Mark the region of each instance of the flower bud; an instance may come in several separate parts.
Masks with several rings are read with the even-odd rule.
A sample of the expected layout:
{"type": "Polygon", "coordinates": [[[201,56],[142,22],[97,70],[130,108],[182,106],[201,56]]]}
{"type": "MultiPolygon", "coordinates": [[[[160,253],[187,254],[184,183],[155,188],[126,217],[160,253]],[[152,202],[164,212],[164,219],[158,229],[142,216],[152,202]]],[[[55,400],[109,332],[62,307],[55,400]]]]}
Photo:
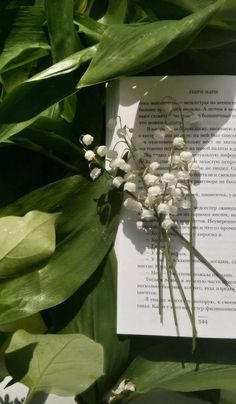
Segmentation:
{"type": "Polygon", "coordinates": [[[185,147],[185,143],[183,138],[180,136],[176,136],[178,137],[175,137],[173,141],[173,145],[175,148],[182,149],[185,147]]]}
{"type": "Polygon", "coordinates": [[[90,178],[91,176],[92,180],[96,180],[99,176],[101,173],[101,169],[97,167],[96,167],[92,169],[90,173],[90,178]]]}
{"type": "Polygon", "coordinates": [[[91,145],[94,140],[94,137],[89,134],[87,134],[83,136],[82,139],[83,144],[87,146],[91,145]]]}
{"type": "Polygon", "coordinates": [[[107,151],[107,147],[104,145],[102,145],[98,147],[96,151],[97,154],[101,157],[107,156],[106,155],[107,151]]]}
{"type": "Polygon", "coordinates": [[[110,163],[110,167],[113,168],[121,168],[122,165],[126,164],[125,160],[121,158],[117,158],[113,159],[110,163]]]}
{"type": "Polygon", "coordinates": [[[134,173],[130,172],[126,173],[124,176],[124,180],[128,182],[135,182],[136,180],[136,175],[134,173]]]}
{"type": "Polygon", "coordinates": [[[132,182],[126,182],[124,186],[124,191],[127,191],[132,193],[136,192],[136,184],[132,182]]]}
{"type": "Polygon", "coordinates": [[[132,211],[134,211],[140,213],[142,209],[142,204],[134,199],[132,198],[127,198],[123,203],[124,206],[128,209],[132,211]]]}
{"type": "Polygon", "coordinates": [[[141,214],[141,220],[148,221],[150,221],[154,219],[155,218],[154,213],[152,210],[147,209],[143,208],[141,214]]]}
{"type": "Polygon", "coordinates": [[[199,164],[195,161],[191,162],[188,166],[188,168],[191,173],[194,172],[199,172],[200,170],[199,164]]]}
{"type": "Polygon", "coordinates": [[[86,151],[84,156],[86,160],[91,161],[95,158],[95,154],[92,150],[88,150],[86,151]]]}
{"type": "Polygon", "coordinates": [[[162,190],[160,186],[156,185],[154,186],[152,186],[148,188],[148,194],[149,196],[153,196],[155,197],[161,194],[162,192],[162,190]]]}
{"type": "Polygon", "coordinates": [[[180,171],[182,170],[178,171],[177,175],[177,179],[180,181],[184,181],[189,180],[190,177],[188,172],[186,171],[180,171]]]}
{"type": "Polygon", "coordinates": [[[171,185],[175,185],[176,183],[176,176],[173,174],[166,172],[168,173],[164,173],[161,178],[162,182],[171,186],[171,185]]]}
{"type": "Polygon", "coordinates": [[[191,152],[187,151],[184,151],[180,153],[180,159],[185,162],[190,162],[192,160],[193,156],[191,152]]]}
{"type": "Polygon", "coordinates": [[[155,184],[158,180],[158,177],[152,174],[149,174],[149,173],[145,175],[144,178],[143,178],[147,186],[151,186],[155,184]]]}
{"type": "Polygon", "coordinates": [[[158,206],[157,210],[159,214],[169,214],[169,206],[165,203],[160,203],[158,206]]]}
{"type": "Polygon", "coordinates": [[[119,176],[115,177],[112,181],[112,183],[115,188],[118,188],[123,184],[124,180],[122,177],[119,176]]]}
{"type": "Polygon", "coordinates": [[[149,166],[149,170],[150,170],[152,174],[156,174],[158,171],[158,167],[159,169],[160,165],[159,163],[154,161],[155,162],[152,162],[149,166]]]}

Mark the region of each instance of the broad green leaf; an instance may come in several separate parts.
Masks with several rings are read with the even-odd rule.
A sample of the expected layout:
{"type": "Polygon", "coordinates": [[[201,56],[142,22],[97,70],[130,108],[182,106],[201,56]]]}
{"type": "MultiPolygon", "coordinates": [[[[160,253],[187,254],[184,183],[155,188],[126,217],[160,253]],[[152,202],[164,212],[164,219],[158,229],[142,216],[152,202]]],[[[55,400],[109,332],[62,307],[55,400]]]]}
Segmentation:
{"type": "Polygon", "coordinates": [[[63,396],[71,396],[77,393],[83,392],[103,374],[103,354],[102,347],[87,337],[81,334],[55,335],[51,334],[39,335],[28,334],[26,331],[20,330],[13,335],[5,352],[5,359],[7,368],[9,372],[14,379],[23,383],[30,388],[29,398],[38,392],[54,393],[63,396]]]}
{"type": "MultiPolygon", "coordinates": [[[[50,47],[47,41],[43,28],[43,24],[45,17],[43,8],[34,6],[32,7],[23,7],[19,9],[12,25],[3,50],[0,60],[0,72],[2,73],[36,60],[48,54],[50,49],[50,47]]],[[[3,15],[7,21],[9,12],[3,15]]]]}
{"type": "Polygon", "coordinates": [[[96,269],[108,251],[114,239],[118,223],[118,216],[121,200],[118,192],[110,192],[107,196],[106,178],[101,178],[94,183],[78,176],[73,176],[46,186],[29,194],[10,205],[0,211],[0,216],[22,215],[31,210],[36,209],[47,212],[61,212],[57,225],[57,249],[46,266],[39,270],[28,273],[16,279],[1,281],[0,308],[0,324],[7,323],[61,303],[74,293],[91,275],[96,269]],[[96,246],[96,254],[94,254],[94,246],[96,246]]]}
{"type": "Polygon", "coordinates": [[[79,28],[79,33],[83,33],[95,42],[99,42],[107,26],[103,24],[96,21],[88,16],[84,15],[86,14],[75,13],[74,15],[75,23],[79,28]]]}
{"type": "Polygon", "coordinates": [[[71,320],[59,333],[81,333],[86,335],[102,345],[104,350],[104,377],[94,386],[95,394],[95,403],[99,402],[105,392],[113,386],[121,373],[126,367],[128,363],[129,351],[129,338],[123,338],[118,336],[116,332],[116,306],[117,278],[116,259],[113,250],[111,250],[98,269],[82,288],[81,288],[67,301],[63,304],[49,310],[49,317],[52,321],[53,326],[57,329],[68,322],[73,315],[71,320]]]}
{"type": "Polygon", "coordinates": [[[191,354],[191,342],[184,339],[183,341],[167,342],[147,349],[137,356],[122,376],[121,379],[129,379],[134,383],[138,394],[144,393],[154,389],[163,389],[186,392],[201,390],[218,389],[224,389],[235,390],[236,365],[235,346],[235,342],[223,341],[208,341],[198,342],[196,354],[191,354]]]}
{"type": "Polygon", "coordinates": [[[44,333],[48,330],[44,322],[40,313],[36,313],[28,317],[12,322],[0,327],[1,332],[10,332],[12,333],[20,329],[22,329],[30,333],[36,334],[39,333],[44,333]]]}
{"type": "Polygon", "coordinates": [[[0,279],[9,278],[17,276],[28,271],[35,270],[49,259],[55,250],[55,221],[59,214],[50,214],[38,211],[30,211],[23,217],[12,216],[0,217],[0,279]]]}
{"type": "Polygon", "coordinates": [[[78,88],[101,82],[124,75],[136,73],[168,60],[179,52],[185,50],[196,36],[203,28],[218,9],[221,3],[217,3],[193,14],[179,21],[159,21],[147,24],[131,25],[125,25],[115,24],[111,26],[105,31],[100,43],[99,43],[97,52],[92,61],[88,69],[78,84],[78,88]]]}
{"type": "Polygon", "coordinates": [[[16,134],[20,132],[27,127],[32,123],[39,117],[37,116],[34,117],[26,121],[17,123],[18,124],[0,124],[0,142],[4,142],[9,139],[16,134]]]}
{"type": "MultiPolygon", "coordinates": [[[[82,45],[76,32],[73,20],[74,0],[60,0],[59,2],[56,0],[45,0],[45,7],[47,18],[47,23],[51,48],[53,63],[59,62],[61,60],[82,49],[82,45]]],[[[73,121],[76,111],[76,96],[72,95],[65,100],[60,104],[62,116],[69,122],[73,121]]]]}
{"type": "Polygon", "coordinates": [[[80,51],[55,64],[14,88],[5,98],[0,107],[0,122],[5,123],[22,122],[31,119],[62,99],[76,92],[75,86],[81,75],[81,71],[80,66],[84,63],[89,61],[94,55],[97,49],[95,44],[95,46],[80,51]]]}
{"type": "Polygon", "coordinates": [[[114,24],[123,23],[125,20],[127,8],[127,0],[109,0],[108,3],[108,7],[106,13],[100,20],[100,22],[107,25],[114,24]]]}
{"type": "Polygon", "coordinates": [[[82,46],[76,33],[73,21],[73,12],[74,0],[60,0],[60,3],[56,0],[45,0],[45,7],[47,19],[47,23],[49,35],[50,40],[53,63],[55,63],[80,50],[82,46]]]}

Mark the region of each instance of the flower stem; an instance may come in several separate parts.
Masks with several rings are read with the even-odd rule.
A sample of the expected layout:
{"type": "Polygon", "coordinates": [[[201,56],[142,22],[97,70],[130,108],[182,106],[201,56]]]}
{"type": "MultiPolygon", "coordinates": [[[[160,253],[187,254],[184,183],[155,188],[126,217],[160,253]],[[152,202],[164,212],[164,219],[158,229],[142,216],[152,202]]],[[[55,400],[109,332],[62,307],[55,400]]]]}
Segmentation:
{"type": "Polygon", "coordinates": [[[165,232],[164,244],[165,246],[164,251],[166,263],[166,267],[167,273],[168,284],[170,295],[172,307],[173,314],[175,325],[177,330],[177,334],[179,335],[179,331],[178,322],[175,304],[175,300],[174,298],[172,281],[171,274],[170,260],[171,252],[169,246],[169,241],[165,232]]]}
{"type": "MultiPolygon", "coordinates": [[[[193,246],[192,247],[193,254],[199,259],[200,263],[201,262],[217,276],[221,281],[224,284],[232,290],[234,290],[234,289],[230,284],[224,277],[224,276],[220,274],[206,258],[193,246]]],[[[191,248],[189,241],[174,227],[173,226],[171,230],[180,238],[180,239],[188,250],[191,248]]]]}
{"type": "MultiPolygon", "coordinates": [[[[194,218],[193,213],[194,215],[193,208],[193,201],[190,181],[188,181],[188,189],[190,201],[189,222],[190,220],[189,231],[189,252],[190,268],[190,272],[191,292],[191,307],[192,311],[193,331],[196,327],[195,312],[195,302],[194,281],[194,261],[193,242],[194,244],[193,235],[193,226],[194,218]]],[[[193,351],[195,348],[195,346],[193,346],[193,351]]],[[[193,342],[194,340],[194,334],[193,336],[193,342]]]]}
{"type": "Polygon", "coordinates": [[[158,281],[158,291],[159,309],[159,313],[161,322],[163,325],[163,282],[161,264],[160,259],[161,241],[161,223],[158,224],[157,252],[157,263],[158,281]]]}

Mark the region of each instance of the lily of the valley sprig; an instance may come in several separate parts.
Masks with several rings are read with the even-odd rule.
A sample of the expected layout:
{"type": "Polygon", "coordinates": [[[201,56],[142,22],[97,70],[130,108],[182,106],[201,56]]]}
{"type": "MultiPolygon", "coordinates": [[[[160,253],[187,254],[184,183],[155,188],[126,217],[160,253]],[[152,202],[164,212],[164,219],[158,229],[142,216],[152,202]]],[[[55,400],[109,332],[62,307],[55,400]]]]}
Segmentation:
{"type": "Polygon", "coordinates": [[[93,147],[94,138],[89,134],[82,136],[80,140],[83,146],[85,159],[89,162],[90,176],[94,181],[103,173],[107,174],[109,187],[116,188],[123,191],[124,197],[123,205],[127,209],[137,213],[137,218],[142,221],[157,222],[157,263],[159,310],[161,321],[163,321],[162,293],[163,285],[163,277],[161,263],[161,251],[163,251],[169,291],[171,300],[175,325],[178,333],[178,321],[175,304],[175,297],[172,283],[174,278],[177,285],[192,325],[193,339],[193,350],[196,342],[197,332],[195,323],[194,284],[194,255],[202,262],[225,284],[229,286],[224,278],[195,248],[193,244],[193,231],[194,211],[192,189],[191,185],[193,177],[199,170],[198,164],[188,147],[185,132],[185,120],[191,123],[195,123],[197,119],[196,115],[190,112],[184,115],[180,106],[172,97],[166,97],[163,101],[162,105],[166,115],[165,126],[161,129],[156,129],[152,135],[153,139],[161,143],[165,138],[169,139],[169,151],[166,155],[165,161],[156,159],[146,153],[142,139],[136,136],[134,129],[123,126],[119,118],[120,127],[117,131],[119,142],[123,144],[122,152],[117,153],[116,146],[111,149],[104,145],[93,147]],[[175,233],[189,251],[191,290],[191,296],[190,303],[187,298],[176,269],[174,260],[171,253],[171,232],[175,233]],[[189,241],[180,232],[177,225],[178,213],[186,209],[189,213],[189,241]]]}

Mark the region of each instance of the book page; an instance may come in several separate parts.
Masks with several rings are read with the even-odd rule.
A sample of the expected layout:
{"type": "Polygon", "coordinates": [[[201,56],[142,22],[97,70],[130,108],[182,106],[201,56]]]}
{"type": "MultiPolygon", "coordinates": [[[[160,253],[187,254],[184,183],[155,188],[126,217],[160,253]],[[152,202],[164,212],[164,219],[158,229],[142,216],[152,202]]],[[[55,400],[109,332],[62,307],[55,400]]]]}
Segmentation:
{"type": "MultiPolygon", "coordinates": [[[[196,325],[199,337],[220,338],[236,338],[236,291],[236,250],[236,112],[235,96],[236,88],[236,76],[166,76],[164,77],[136,77],[124,78],[112,85],[108,85],[107,114],[108,129],[107,144],[113,148],[118,140],[116,133],[118,125],[111,127],[117,116],[121,117],[122,124],[134,129],[134,136],[143,140],[142,150],[163,164],[169,152],[171,139],[156,140],[154,134],[157,129],[162,129],[165,121],[161,104],[164,97],[169,96],[174,97],[182,107],[183,112],[194,111],[201,120],[195,125],[186,125],[187,144],[200,166],[200,174],[192,187],[194,197],[194,242],[196,247],[232,285],[231,289],[226,286],[205,266],[195,257],[194,271],[195,307],[196,325]]],[[[149,222],[141,224],[138,215],[123,209],[121,215],[115,246],[118,263],[118,299],[117,332],[121,334],[180,336],[192,336],[191,324],[178,288],[173,278],[173,284],[179,328],[178,334],[175,327],[165,267],[163,262],[163,322],[160,318],[159,313],[157,266],[157,227],[149,222]]],[[[190,305],[190,281],[189,252],[173,237],[173,255],[176,261],[176,267],[190,305]]],[[[177,219],[178,227],[184,236],[189,240],[189,211],[182,209],[177,219]]],[[[123,147],[119,143],[116,148],[123,147]]]]}

